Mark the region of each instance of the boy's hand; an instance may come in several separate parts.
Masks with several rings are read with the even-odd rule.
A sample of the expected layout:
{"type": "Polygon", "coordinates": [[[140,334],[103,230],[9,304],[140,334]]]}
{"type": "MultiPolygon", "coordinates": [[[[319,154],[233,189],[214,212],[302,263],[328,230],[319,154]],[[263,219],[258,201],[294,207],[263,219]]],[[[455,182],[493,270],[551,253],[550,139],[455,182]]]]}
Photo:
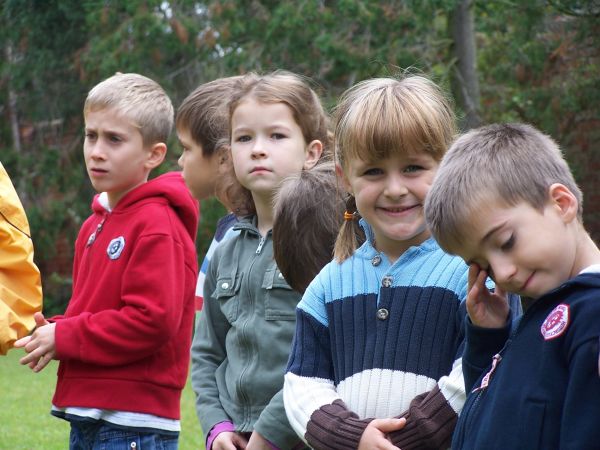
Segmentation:
{"type": "Polygon", "coordinates": [[[36,330],[29,336],[24,337],[16,341],[14,345],[17,348],[23,348],[29,354],[19,360],[22,365],[28,365],[34,372],[38,372],[45,368],[50,361],[54,358],[56,352],[55,345],[55,323],[49,323],[44,317],[42,313],[35,313],[34,318],[36,325],[36,330]]]}
{"type": "Polygon", "coordinates": [[[468,315],[474,325],[484,328],[501,328],[505,326],[509,311],[509,306],[506,293],[496,285],[495,292],[490,292],[485,285],[488,274],[486,270],[482,269],[476,264],[471,264],[469,268],[468,281],[468,291],[466,303],[468,315]]]}
{"type": "Polygon", "coordinates": [[[401,429],[406,425],[406,418],[395,419],[397,418],[390,418],[388,419],[375,419],[368,424],[362,435],[359,443],[358,450],[368,450],[372,449],[391,450],[398,450],[398,447],[394,446],[387,437],[387,433],[401,429]]]}
{"type": "Polygon", "coordinates": [[[218,434],[218,435],[214,440],[211,447],[211,450],[231,450],[246,449],[248,442],[245,438],[237,433],[233,432],[226,431],[218,434]]]}

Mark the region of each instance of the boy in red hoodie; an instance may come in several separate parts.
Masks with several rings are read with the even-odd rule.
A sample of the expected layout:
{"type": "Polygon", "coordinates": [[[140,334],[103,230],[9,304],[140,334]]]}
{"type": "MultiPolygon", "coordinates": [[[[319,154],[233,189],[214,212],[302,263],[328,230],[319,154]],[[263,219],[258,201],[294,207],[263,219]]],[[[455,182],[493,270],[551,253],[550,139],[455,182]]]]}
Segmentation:
{"type": "Polygon", "coordinates": [[[173,125],[173,107],[167,95],[157,83],[141,75],[119,73],[96,85],[89,93],[84,106],[85,128],[84,155],[87,171],[95,191],[103,192],[95,197],[92,205],[93,213],[82,226],[76,242],[73,275],[73,293],[64,315],[47,320],[40,314],[36,315],[37,330],[30,336],[17,341],[15,346],[23,347],[28,354],[20,360],[38,373],[54,358],[60,360],[56,390],[53,399],[52,414],[71,422],[70,449],[96,448],[100,442],[121,448],[176,449],[180,427],[180,397],[187,378],[194,311],[194,295],[197,272],[196,252],[194,243],[198,218],[198,207],[185,185],[180,173],[169,173],[148,181],[149,172],[161,164],[167,151],[166,142],[173,125]]]}

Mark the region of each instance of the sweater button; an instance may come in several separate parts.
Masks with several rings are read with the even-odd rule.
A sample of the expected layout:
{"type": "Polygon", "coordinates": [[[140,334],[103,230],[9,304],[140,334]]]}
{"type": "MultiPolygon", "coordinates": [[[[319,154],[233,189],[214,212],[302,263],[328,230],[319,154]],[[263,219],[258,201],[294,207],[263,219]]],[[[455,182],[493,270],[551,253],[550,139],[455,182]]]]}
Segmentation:
{"type": "Polygon", "coordinates": [[[385,276],[382,280],[382,286],[386,288],[388,288],[392,285],[393,279],[393,278],[389,276],[385,276]]]}
{"type": "Polygon", "coordinates": [[[221,285],[221,288],[224,289],[228,289],[229,287],[229,283],[225,282],[224,281],[221,285]]]}
{"type": "Polygon", "coordinates": [[[373,266],[376,266],[380,265],[381,261],[382,261],[381,256],[377,255],[374,257],[373,257],[371,262],[373,266]]]}
{"type": "Polygon", "coordinates": [[[377,319],[382,320],[382,321],[387,319],[389,315],[389,311],[388,310],[384,308],[381,308],[377,310],[377,319]]]}

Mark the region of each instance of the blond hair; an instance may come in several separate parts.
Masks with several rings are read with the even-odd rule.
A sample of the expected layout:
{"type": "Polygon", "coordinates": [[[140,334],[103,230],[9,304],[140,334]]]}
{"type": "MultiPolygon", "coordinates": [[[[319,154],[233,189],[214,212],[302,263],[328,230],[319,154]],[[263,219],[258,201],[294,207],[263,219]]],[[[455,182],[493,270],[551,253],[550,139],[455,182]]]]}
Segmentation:
{"type": "Polygon", "coordinates": [[[582,223],[582,193],[578,187],[558,145],[548,136],[529,125],[516,123],[488,125],[464,134],[455,141],[442,161],[426,199],[425,206],[426,221],[431,232],[442,248],[461,244],[464,240],[469,219],[483,204],[495,202],[512,206],[524,201],[541,211],[549,199],[549,187],[554,183],[561,183],[571,191],[578,201],[578,218],[582,223]]]}
{"type": "Polygon", "coordinates": [[[170,99],[158,83],[142,75],[134,73],[117,73],[93,87],[88,93],[84,106],[84,115],[91,111],[107,109],[113,109],[131,120],[135,126],[139,128],[144,146],[148,146],[160,142],[166,143],[173,127],[174,117],[174,110],[170,99]]]}
{"type": "MultiPolygon", "coordinates": [[[[357,159],[369,162],[386,159],[398,154],[405,155],[425,152],[430,155],[437,161],[441,160],[456,134],[456,121],[451,105],[445,94],[434,82],[423,76],[413,75],[402,78],[379,78],[366,80],[358,83],[343,94],[334,112],[334,144],[336,160],[343,170],[347,170],[349,161],[357,159]]],[[[342,225],[335,247],[335,259],[341,262],[352,255],[358,244],[357,238],[360,234],[356,220],[347,221],[342,225]]],[[[356,212],[354,198],[350,197],[347,201],[350,214],[356,212]]]]}

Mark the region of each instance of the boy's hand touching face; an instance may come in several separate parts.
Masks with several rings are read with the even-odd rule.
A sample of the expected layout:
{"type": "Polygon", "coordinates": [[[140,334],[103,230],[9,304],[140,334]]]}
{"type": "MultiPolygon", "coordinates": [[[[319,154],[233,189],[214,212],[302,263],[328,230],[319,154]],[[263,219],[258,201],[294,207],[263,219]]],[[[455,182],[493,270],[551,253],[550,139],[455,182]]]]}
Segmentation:
{"type": "Polygon", "coordinates": [[[14,345],[17,348],[23,348],[29,354],[19,360],[22,365],[28,365],[34,372],[38,372],[45,368],[50,361],[54,358],[56,352],[55,345],[55,330],[56,324],[48,322],[44,317],[42,313],[37,313],[33,316],[36,323],[36,330],[30,335],[16,341],[14,345]]]}
{"type": "Polygon", "coordinates": [[[485,328],[501,328],[505,326],[509,311],[509,306],[507,296],[505,292],[496,284],[495,292],[491,292],[486,288],[485,282],[489,273],[474,263],[469,266],[468,283],[468,291],[466,303],[468,315],[474,325],[485,328]]]}

